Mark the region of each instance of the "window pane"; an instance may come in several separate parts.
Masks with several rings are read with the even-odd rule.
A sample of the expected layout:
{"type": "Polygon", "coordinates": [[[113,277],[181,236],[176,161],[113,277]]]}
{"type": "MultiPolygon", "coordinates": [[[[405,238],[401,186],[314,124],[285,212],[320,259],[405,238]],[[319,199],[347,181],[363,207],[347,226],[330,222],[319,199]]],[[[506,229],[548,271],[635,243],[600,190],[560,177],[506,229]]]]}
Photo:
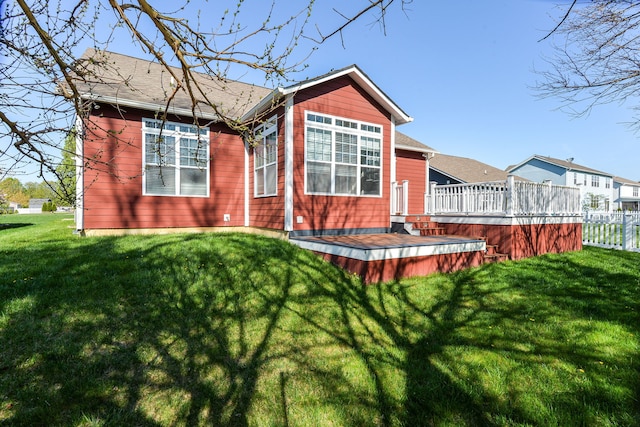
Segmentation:
{"type": "Polygon", "coordinates": [[[180,162],[181,166],[191,166],[206,167],[206,148],[204,142],[189,138],[180,138],[180,162]]]}
{"type": "Polygon", "coordinates": [[[367,137],[361,137],[361,164],[368,166],[380,166],[380,139],[367,137]]]}
{"type": "Polygon", "coordinates": [[[311,162],[307,162],[307,191],[311,193],[330,193],[331,189],[331,168],[330,164],[311,162]]]}
{"type": "Polygon", "coordinates": [[[180,174],[180,195],[198,195],[203,196],[207,194],[206,177],[207,171],[202,169],[193,169],[190,168],[186,169],[181,169],[180,174]]]}
{"type": "Polygon", "coordinates": [[[152,163],[158,165],[175,165],[175,137],[169,136],[161,136],[154,134],[145,134],[145,163],[152,163]]]}
{"type": "Polygon", "coordinates": [[[336,174],[335,181],[335,194],[357,194],[357,166],[336,165],[335,174],[336,174]]]}
{"type": "Polygon", "coordinates": [[[380,168],[364,168],[364,166],[361,170],[361,195],[380,195],[380,168]]]}
{"type": "Polygon", "coordinates": [[[254,152],[254,156],[255,168],[259,168],[263,166],[265,163],[264,158],[264,154],[265,148],[263,145],[259,145],[255,147],[254,152]]]}
{"type": "Polygon", "coordinates": [[[146,184],[146,194],[167,195],[176,195],[175,186],[175,168],[167,166],[160,167],[158,166],[146,166],[145,176],[146,184]]]}
{"type": "Polygon", "coordinates": [[[276,173],[277,169],[275,163],[266,167],[265,176],[265,195],[271,195],[276,194],[277,179],[277,175],[276,173]]]}
{"type": "Polygon", "coordinates": [[[255,187],[256,187],[255,191],[256,195],[260,196],[265,194],[264,171],[265,170],[261,168],[261,169],[256,170],[254,174],[255,180],[255,187]]]}
{"type": "Polygon", "coordinates": [[[331,161],[331,131],[312,128],[307,128],[307,160],[331,161]]]}
{"type": "Polygon", "coordinates": [[[342,163],[357,164],[357,136],[355,135],[346,134],[337,132],[336,135],[336,155],[335,162],[342,163]]]}

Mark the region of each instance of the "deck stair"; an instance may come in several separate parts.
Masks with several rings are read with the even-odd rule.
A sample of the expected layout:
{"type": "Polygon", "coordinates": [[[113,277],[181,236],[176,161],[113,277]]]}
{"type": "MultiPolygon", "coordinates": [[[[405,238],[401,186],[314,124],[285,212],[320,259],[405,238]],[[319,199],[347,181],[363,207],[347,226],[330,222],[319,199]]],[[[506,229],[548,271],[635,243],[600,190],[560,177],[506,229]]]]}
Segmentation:
{"type": "Polygon", "coordinates": [[[432,221],[429,215],[410,215],[405,218],[405,230],[410,234],[418,236],[438,236],[445,235],[445,228],[439,226],[436,222],[432,221]]]}
{"type": "MultiPolygon", "coordinates": [[[[405,217],[404,230],[409,234],[417,236],[441,236],[446,234],[446,230],[444,227],[440,227],[438,223],[432,220],[429,215],[409,215],[405,217]]],[[[477,239],[486,241],[486,250],[484,256],[484,262],[487,263],[504,261],[509,258],[508,254],[500,253],[497,245],[490,244],[487,240],[486,236],[481,236],[477,239]]]]}
{"type": "MultiPolygon", "coordinates": [[[[484,262],[487,263],[497,262],[504,261],[508,259],[508,254],[500,253],[498,251],[498,245],[493,245],[486,242],[486,250],[484,256],[484,262]]],[[[487,241],[486,237],[481,237],[481,239],[487,241]]]]}

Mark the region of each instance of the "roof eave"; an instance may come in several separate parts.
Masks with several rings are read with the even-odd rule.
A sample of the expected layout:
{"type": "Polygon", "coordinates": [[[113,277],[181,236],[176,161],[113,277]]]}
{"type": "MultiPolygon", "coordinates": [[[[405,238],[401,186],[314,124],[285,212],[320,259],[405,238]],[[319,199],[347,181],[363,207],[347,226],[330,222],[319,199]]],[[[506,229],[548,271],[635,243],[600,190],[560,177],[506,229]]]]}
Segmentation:
{"type": "MultiPolygon", "coordinates": [[[[168,113],[180,116],[194,117],[193,111],[189,109],[172,107],[166,108],[168,106],[162,104],[150,103],[114,97],[94,94],[83,94],[80,98],[87,100],[93,101],[98,103],[102,103],[120,106],[135,108],[148,111],[160,112],[166,110],[168,113]]],[[[216,114],[201,112],[198,114],[198,118],[201,118],[218,122],[221,118],[216,114]]]]}
{"type": "Polygon", "coordinates": [[[395,146],[397,149],[401,149],[409,151],[425,153],[430,153],[437,154],[441,153],[438,151],[433,149],[429,149],[428,147],[423,148],[417,147],[396,143],[395,146]]]}

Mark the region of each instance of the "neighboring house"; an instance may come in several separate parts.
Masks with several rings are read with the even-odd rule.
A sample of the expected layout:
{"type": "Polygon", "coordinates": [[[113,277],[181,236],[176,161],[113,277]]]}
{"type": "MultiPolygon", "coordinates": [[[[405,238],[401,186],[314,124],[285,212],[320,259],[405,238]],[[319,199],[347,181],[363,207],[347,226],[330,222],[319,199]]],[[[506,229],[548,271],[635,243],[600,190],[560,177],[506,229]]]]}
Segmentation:
{"type": "Polygon", "coordinates": [[[435,182],[439,185],[503,181],[507,180],[508,173],[500,169],[473,159],[443,154],[438,154],[430,160],[430,171],[429,175],[430,181],[435,182]]]}
{"type": "Polygon", "coordinates": [[[572,159],[562,160],[538,155],[534,155],[522,162],[507,168],[507,172],[530,180],[534,182],[549,182],[553,184],[579,188],[582,207],[588,210],[613,211],[614,192],[613,183],[613,175],[574,163],[572,159]]]}
{"type": "MultiPolygon", "coordinates": [[[[103,81],[113,80],[113,84],[82,83],[80,87],[84,98],[95,103],[90,120],[85,121],[79,148],[82,157],[94,160],[91,169],[79,164],[77,226],[81,231],[106,232],[117,230],[206,227],[253,227],[283,231],[292,236],[389,231],[390,224],[391,183],[396,180],[396,126],[413,120],[355,65],[289,87],[272,90],[239,82],[221,82],[200,74],[201,81],[225,111],[233,111],[242,121],[264,118],[252,131],[258,140],[251,143],[217,119],[215,112],[202,107],[199,116],[211,125],[199,129],[193,125],[188,97],[180,92],[175,96],[167,123],[159,122],[157,113],[165,108],[164,91],[176,85],[158,64],[119,54],[87,50],[84,58],[106,55],[93,62],[105,65],[98,70],[103,81]]],[[[403,158],[413,151],[423,153],[426,147],[414,147],[405,142],[399,157],[403,158]]]]}
{"type": "Polygon", "coordinates": [[[626,211],[640,211],[640,182],[630,180],[620,177],[614,177],[613,181],[614,189],[614,209],[618,210],[618,209],[626,211]]]}

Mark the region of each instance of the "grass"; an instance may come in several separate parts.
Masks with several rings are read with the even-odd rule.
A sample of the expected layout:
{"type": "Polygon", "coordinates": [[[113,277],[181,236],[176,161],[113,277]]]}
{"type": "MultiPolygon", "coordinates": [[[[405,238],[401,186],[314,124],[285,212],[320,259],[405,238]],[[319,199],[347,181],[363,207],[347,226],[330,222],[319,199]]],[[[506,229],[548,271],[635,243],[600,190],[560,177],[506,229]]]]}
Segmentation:
{"type": "Polygon", "coordinates": [[[71,234],[69,216],[58,215],[0,216],[0,424],[95,426],[117,425],[362,426],[629,426],[640,425],[640,254],[594,248],[578,252],[489,265],[470,270],[365,287],[355,278],[284,241],[238,234],[219,234],[79,238],[71,234]]]}

